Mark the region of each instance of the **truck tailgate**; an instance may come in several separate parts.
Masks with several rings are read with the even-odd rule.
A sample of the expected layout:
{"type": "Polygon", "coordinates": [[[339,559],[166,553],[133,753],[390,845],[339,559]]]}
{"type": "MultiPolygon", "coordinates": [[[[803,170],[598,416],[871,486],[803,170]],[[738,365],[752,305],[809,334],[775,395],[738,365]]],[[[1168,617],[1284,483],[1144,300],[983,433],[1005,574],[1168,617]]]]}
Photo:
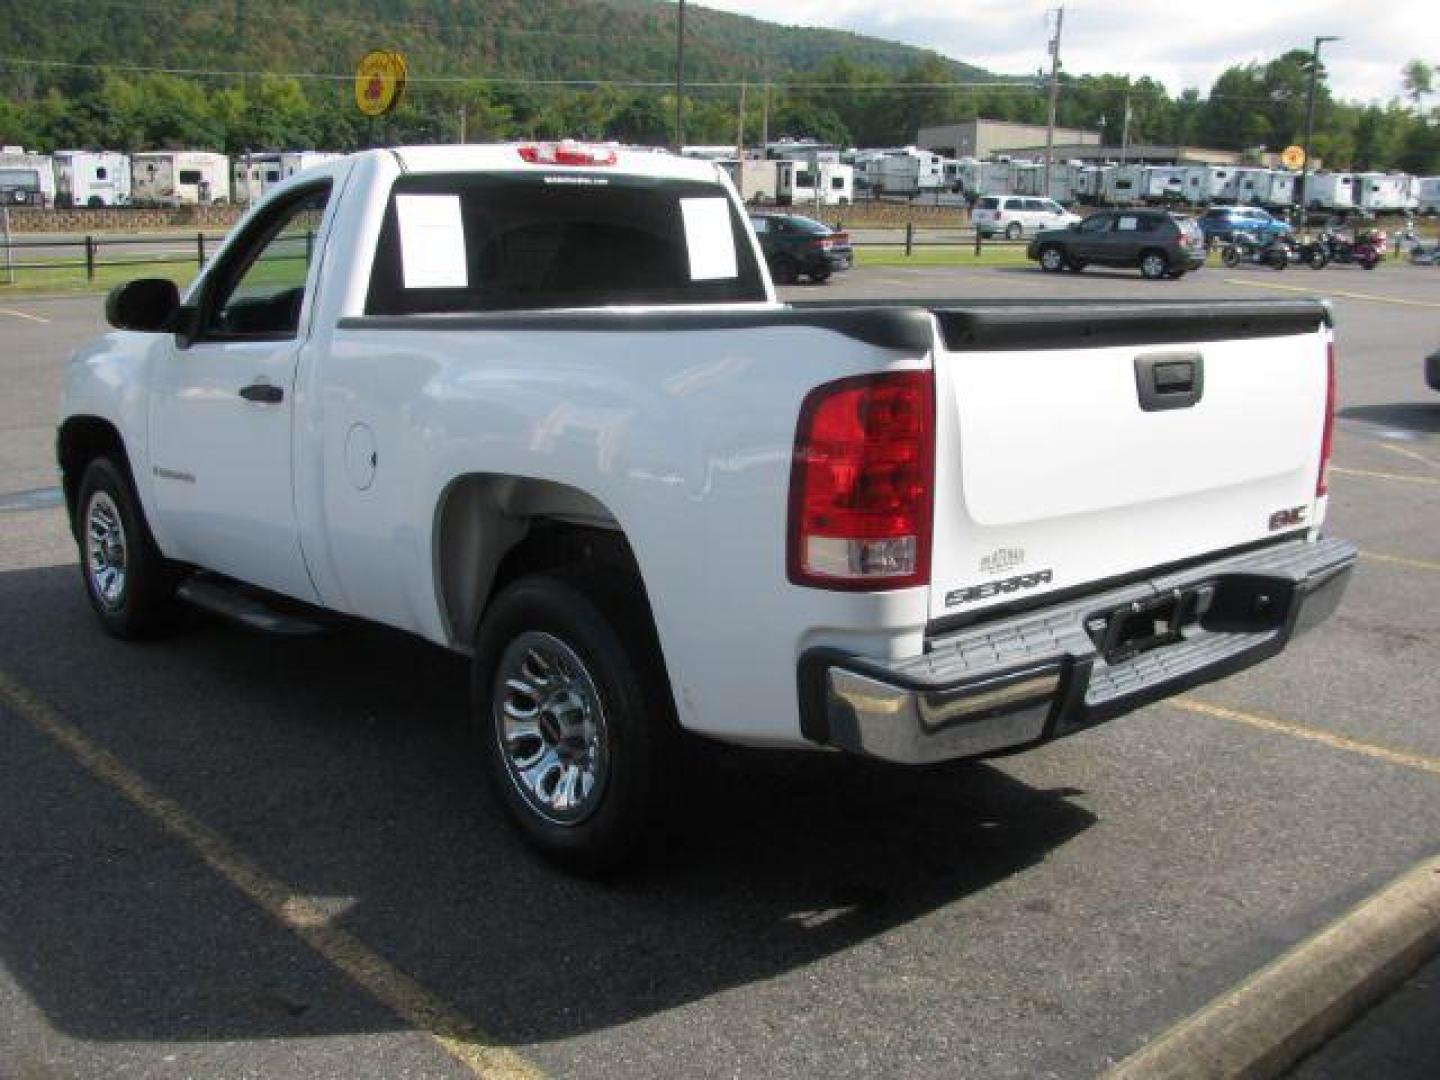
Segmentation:
{"type": "Polygon", "coordinates": [[[934,309],[939,331],[936,356],[936,471],[930,616],[939,620],[1088,585],[1316,526],[1324,506],[1317,506],[1316,488],[1327,406],[1330,329],[1326,308],[1315,301],[978,305],[934,309]]]}

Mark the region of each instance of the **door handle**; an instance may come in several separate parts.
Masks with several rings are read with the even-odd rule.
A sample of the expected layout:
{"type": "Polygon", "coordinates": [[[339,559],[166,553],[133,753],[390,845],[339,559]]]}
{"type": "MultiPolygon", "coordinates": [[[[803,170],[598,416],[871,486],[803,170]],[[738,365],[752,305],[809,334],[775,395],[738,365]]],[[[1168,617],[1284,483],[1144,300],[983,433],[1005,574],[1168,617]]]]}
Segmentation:
{"type": "Polygon", "coordinates": [[[240,389],[239,393],[241,397],[248,401],[266,404],[277,404],[284,400],[284,388],[268,383],[258,382],[246,386],[240,389]]]}
{"type": "Polygon", "coordinates": [[[1202,398],[1204,386],[1203,356],[1198,353],[1158,353],[1137,356],[1134,361],[1137,392],[1141,409],[1148,412],[1192,407],[1202,398]]]}

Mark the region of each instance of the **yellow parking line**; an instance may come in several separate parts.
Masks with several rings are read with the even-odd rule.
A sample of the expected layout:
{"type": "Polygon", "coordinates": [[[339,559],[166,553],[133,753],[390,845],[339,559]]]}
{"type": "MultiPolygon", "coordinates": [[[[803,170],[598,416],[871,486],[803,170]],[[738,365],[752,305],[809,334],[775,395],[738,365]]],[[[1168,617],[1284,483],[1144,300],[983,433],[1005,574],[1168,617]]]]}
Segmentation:
{"type": "Polygon", "coordinates": [[[328,915],[321,907],[268,874],[219,835],[87,737],[52,708],[0,671],[0,703],[55,742],[96,778],[120,794],[349,979],[416,1030],[424,1033],[476,1077],[528,1080],[542,1076],[539,1069],[493,1038],[348,932],[330,924],[328,915]]]}
{"type": "Polygon", "coordinates": [[[8,315],[22,319],[44,324],[48,324],[50,320],[45,318],[14,309],[6,308],[0,308],[0,314],[8,315]]]}
{"type": "Polygon", "coordinates": [[[1440,478],[1421,476],[1410,474],[1400,474],[1347,468],[1332,465],[1329,471],[1334,474],[1356,477],[1430,485],[1440,485],[1440,478]]]}
{"type": "Polygon", "coordinates": [[[1440,302],[1435,302],[1330,289],[1299,287],[1248,279],[1224,278],[1226,283],[1313,295],[1345,298],[1380,303],[1427,308],[1440,308],[1440,302]]]}
{"type": "Polygon", "coordinates": [[[1440,775],[1440,758],[1396,750],[1312,727],[1259,714],[1240,711],[1208,703],[1185,695],[1169,700],[1176,707],[1205,716],[1242,723],[1259,729],[1282,734],[1393,764],[1433,774],[1440,775]]]}
{"type": "Polygon", "coordinates": [[[1379,446],[1386,450],[1423,464],[1431,468],[1440,469],[1440,463],[1420,453],[1405,447],[1399,446],[1389,442],[1379,442],[1379,446]]]}
{"type": "Polygon", "coordinates": [[[1378,553],[1363,550],[1359,553],[1361,558],[1371,561],[1425,571],[1440,572],[1440,562],[1436,562],[1378,553]]]}

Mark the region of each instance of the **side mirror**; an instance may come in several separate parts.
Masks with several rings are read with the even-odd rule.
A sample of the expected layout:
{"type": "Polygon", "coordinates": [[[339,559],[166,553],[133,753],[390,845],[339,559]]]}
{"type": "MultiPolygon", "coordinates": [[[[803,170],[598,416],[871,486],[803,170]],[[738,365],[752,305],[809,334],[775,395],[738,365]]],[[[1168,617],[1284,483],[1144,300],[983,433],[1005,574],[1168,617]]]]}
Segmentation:
{"type": "Polygon", "coordinates": [[[117,329],[144,332],[170,332],[176,314],[180,308],[179,290],[173,281],[166,279],[140,279],[117,286],[108,295],[105,306],[106,320],[117,329]]]}

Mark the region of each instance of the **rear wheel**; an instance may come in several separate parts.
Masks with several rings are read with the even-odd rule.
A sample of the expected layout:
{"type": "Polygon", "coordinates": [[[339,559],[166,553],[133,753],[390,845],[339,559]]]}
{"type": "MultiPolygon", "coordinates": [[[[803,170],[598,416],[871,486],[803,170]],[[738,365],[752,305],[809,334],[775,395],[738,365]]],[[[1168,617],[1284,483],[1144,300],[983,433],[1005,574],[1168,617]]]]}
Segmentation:
{"type": "Polygon", "coordinates": [[[1048,244],[1042,248],[1039,254],[1039,263],[1042,270],[1053,273],[1057,273],[1065,269],[1066,259],[1063,250],[1058,244],[1048,244]]]}
{"type": "Polygon", "coordinates": [[[787,256],[780,256],[773,262],[772,273],[775,283],[787,285],[795,284],[799,277],[799,268],[793,259],[787,256]]]}
{"type": "Polygon", "coordinates": [[[1238,267],[1241,260],[1238,248],[1231,243],[1222,248],[1221,255],[1222,264],[1226,267],[1232,269],[1238,267]]]}
{"type": "Polygon", "coordinates": [[[597,874],[638,856],[660,816],[663,793],[674,779],[675,730],[651,633],[625,597],[606,594],[578,574],[531,575],[508,586],[492,604],[477,635],[474,668],[475,721],[492,787],[526,840],[541,853],[576,870],[597,874]]]}
{"type": "Polygon", "coordinates": [[[1152,250],[1141,253],[1138,264],[1141,275],[1148,280],[1159,280],[1164,278],[1169,271],[1169,264],[1165,255],[1159,251],[1152,250]]]}
{"type": "Polygon", "coordinates": [[[827,282],[831,276],[832,271],[828,267],[811,271],[808,275],[812,283],[817,284],[823,284],[827,282]]]}
{"type": "Polygon", "coordinates": [[[1023,225],[1019,222],[1012,222],[1005,228],[1005,234],[1006,238],[1012,241],[1021,239],[1023,232],[1023,225]]]}
{"type": "Polygon", "coordinates": [[[89,602],[107,631],[123,640],[147,637],[173,622],[177,608],[175,589],[178,575],[156,547],[123,465],[108,457],[98,457],[88,464],[81,481],[76,512],[80,566],[89,602]]]}

